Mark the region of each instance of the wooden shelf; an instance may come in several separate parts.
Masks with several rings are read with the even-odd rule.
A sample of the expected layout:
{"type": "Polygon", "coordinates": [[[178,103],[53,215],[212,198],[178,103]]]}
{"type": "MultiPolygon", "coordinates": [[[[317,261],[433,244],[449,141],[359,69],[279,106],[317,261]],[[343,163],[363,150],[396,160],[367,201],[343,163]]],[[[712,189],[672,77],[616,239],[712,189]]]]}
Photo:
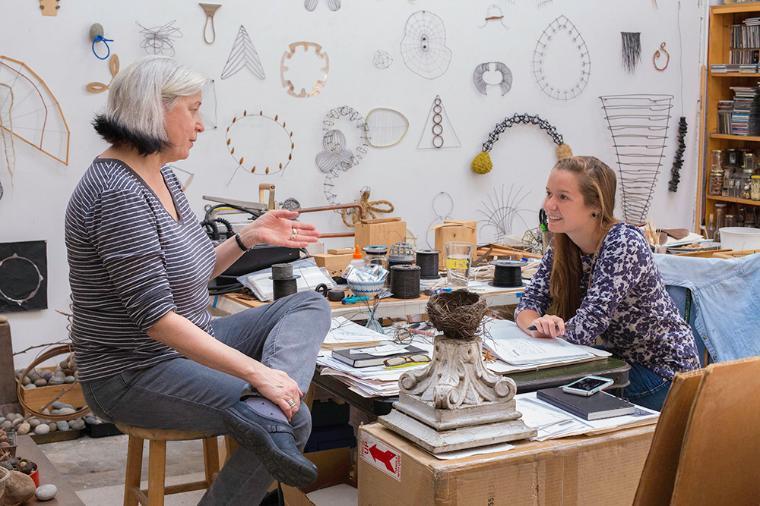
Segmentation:
{"type": "Polygon", "coordinates": [[[733,135],[725,134],[711,133],[710,136],[711,139],[732,140],[738,141],[753,142],[760,142],[760,136],[749,136],[733,135]]]}
{"type": "Polygon", "coordinates": [[[756,12],[760,11],[760,2],[750,2],[752,3],[734,4],[716,6],[710,7],[710,12],[715,15],[725,15],[747,13],[756,12]]]}
{"type": "Polygon", "coordinates": [[[742,204],[745,205],[760,206],[760,201],[739,198],[733,197],[728,197],[707,195],[706,199],[714,201],[742,204]]]}
{"type": "Polygon", "coordinates": [[[728,78],[743,77],[751,77],[756,78],[760,80],[760,72],[754,73],[730,72],[721,73],[717,72],[711,72],[711,77],[715,77],[719,78],[724,77],[728,78]]]}

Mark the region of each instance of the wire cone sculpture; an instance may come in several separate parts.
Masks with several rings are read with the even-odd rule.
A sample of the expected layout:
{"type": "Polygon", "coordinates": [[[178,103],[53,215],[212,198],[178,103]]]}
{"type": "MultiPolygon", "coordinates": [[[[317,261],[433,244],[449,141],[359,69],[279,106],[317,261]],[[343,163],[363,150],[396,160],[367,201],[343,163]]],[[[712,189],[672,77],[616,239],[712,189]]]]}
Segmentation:
{"type": "Polygon", "coordinates": [[[639,226],[646,222],[659,172],[663,162],[673,96],[661,94],[602,95],[600,99],[616,153],[620,177],[619,185],[621,189],[625,222],[639,226]]]}

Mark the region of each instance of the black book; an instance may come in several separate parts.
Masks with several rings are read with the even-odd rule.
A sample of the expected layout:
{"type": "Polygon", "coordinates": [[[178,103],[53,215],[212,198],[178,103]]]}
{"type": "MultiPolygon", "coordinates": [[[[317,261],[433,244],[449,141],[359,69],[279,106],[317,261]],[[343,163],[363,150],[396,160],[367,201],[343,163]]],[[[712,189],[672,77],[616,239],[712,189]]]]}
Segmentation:
{"type": "Polygon", "coordinates": [[[625,400],[602,391],[587,397],[580,396],[566,393],[558,387],[537,391],[537,398],[572,414],[589,421],[633,414],[635,410],[635,405],[625,400]]]}
{"type": "Polygon", "coordinates": [[[428,355],[426,351],[409,344],[403,351],[395,354],[382,356],[376,356],[368,353],[364,353],[356,349],[337,349],[332,351],[332,357],[355,368],[370,367],[380,365],[384,365],[385,360],[400,357],[409,357],[413,355],[428,355]]]}

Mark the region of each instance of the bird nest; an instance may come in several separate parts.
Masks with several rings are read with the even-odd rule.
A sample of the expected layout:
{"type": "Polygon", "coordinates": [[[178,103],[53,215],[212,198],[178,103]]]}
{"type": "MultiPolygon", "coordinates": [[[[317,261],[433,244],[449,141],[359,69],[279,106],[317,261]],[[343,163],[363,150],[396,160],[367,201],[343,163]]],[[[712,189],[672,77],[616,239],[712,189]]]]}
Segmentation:
{"type": "Polygon", "coordinates": [[[482,319],[487,308],[486,301],[477,294],[463,290],[458,290],[453,292],[438,294],[430,298],[427,304],[427,313],[435,328],[443,332],[446,337],[465,340],[473,340],[477,338],[482,319]]]}

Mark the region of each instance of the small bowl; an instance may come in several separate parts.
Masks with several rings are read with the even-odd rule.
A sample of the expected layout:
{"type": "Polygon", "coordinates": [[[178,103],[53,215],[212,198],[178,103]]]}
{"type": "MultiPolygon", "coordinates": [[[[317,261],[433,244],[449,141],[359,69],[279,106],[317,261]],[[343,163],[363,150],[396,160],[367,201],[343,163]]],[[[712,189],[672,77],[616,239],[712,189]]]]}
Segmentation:
{"type": "Polygon", "coordinates": [[[366,296],[371,299],[380,294],[385,289],[385,279],[380,281],[348,281],[348,286],[354,295],[359,296],[366,296]]]}

